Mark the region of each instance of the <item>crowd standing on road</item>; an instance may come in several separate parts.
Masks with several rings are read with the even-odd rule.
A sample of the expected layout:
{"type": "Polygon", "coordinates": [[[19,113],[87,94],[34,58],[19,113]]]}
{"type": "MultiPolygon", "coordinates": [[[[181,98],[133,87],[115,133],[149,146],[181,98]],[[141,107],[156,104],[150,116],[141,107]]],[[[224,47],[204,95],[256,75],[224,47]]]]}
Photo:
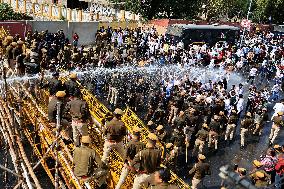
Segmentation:
{"type": "MultiPolygon", "coordinates": [[[[253,162],[255,169],[250,174],[243,168],[236,167],[235,171],[241,177],[249,176],[250,180],[255,186],[264,187],[274,182],[277,189],[282,187],[280,179],[283,175],[283,153],[284,147],[275,145],[278,140],[278,135],[283,125],[284,100],[280,98],[284,86],[282,69],[284,65],[284,54],[283,39],[276,38],[272,32],[263,32],[257,31],[241,44],[217,43],[212,47],[206,44],[185,46],[181,41],[176,42],[173,38],[158,34],[155,28],[115,29],[101,27],[97,32],[95,45],[91,47],[80,46],[80,37],[74,33],[72,45],[61,29],[56,33],[27,31],[25,39],[20,39],[18,35],[14,36],[9,36],[1,43],[5,58],[5,64],[7,76],[15,75],[20,76],[27,74],[42,73],[47,70],[53,73],[53,77],[47,81],[41,79],[39,86],[48,89],[50,96],[48,107],[48,115],[50,123],[55,127],[56,122],[57,102],[62,103],[61,109],[63,130],[67,130],[71,127],[73,131],[66,134],[66,141],[73,142],[77,146],[74,152],[75,175],[80,179],[99,178],[105,177],[108,164],[109,153],[114,148],[126,160],[116,189],[121,187],[130,170],[136,174],[132,188],[139,189],[142,185],[157,188],[174,188],[169,182],[168,169],[160,169],[159,165],[162,163],[182,177],[192,177],[192,188],[197,188],[205,176],[210,174],[210,166],[206,161],[206,155],[217,150],[222,146],[229,145],[240,136],[240,147],[242,151],[251,137],[260,137],[263,133],[263,127],[271,127],[268,143],[270,147],[266,154],[253,162]],[[74,73],[70,75],[70,80],[63,84],[58,79],[60,68],[74,71],[98,67],[103,68],[119,68],[102,78],[97,77],[91,89],[97,95],[105,98],[107,102],[115,111],[106,118],[104,134],[105,138],[102,159],[97,158],[97,154],[90,150],[87,124],[94,123],[89,113],[88,106],[82,99],[77,82],[78,76],[74,73]],[[126,105],[130,107],[141,115],[150,132],[146,146],[139,142],[141,132],[137,127],[125,150],[122,142],[127,136],[127,131],[121,117],[124,112],[118,107],[126,105]],[[206,78],[202,80],[197,77],[193,78],[188,74],[172,75],[170,70],[166,73],[144,74],[145,72],[134,71],[123,73],[124,67],[145,68],[150,67],[157,64],[159,68],[168,67],[177,67],[181,69],[196,69],[205,67],[212,70],[222,70],[223,75],[217,75],[212,79],[206,78]],[[245,78],[242,82],[232,85],[229,80],[232,73],[245,78]],[[268,109],[276,102],[273,108],[274,114],[270,117],[268,109]],[[156,186],[148,186],[154,177],[156,186]],[[197,162],[192,166],[192,157],[197,157],[197,162]],[[91,171],[94,161],[97,168],[91,171]],[[189,172],[185,164],[192,167],[189,172]],[[159,148],[155,146],[161,144],[159,148]]],[[[98,186],[103,187],[103,182],[98,180],[98,186]]]]}

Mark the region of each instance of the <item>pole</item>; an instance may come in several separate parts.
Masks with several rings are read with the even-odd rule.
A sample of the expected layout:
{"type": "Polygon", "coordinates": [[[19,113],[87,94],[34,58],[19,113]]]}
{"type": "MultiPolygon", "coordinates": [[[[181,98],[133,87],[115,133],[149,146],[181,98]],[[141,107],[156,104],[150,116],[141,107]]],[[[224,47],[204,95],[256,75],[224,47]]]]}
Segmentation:
{"type": "MultiPolygon", "coordinates": [[[[5,162],[4,167],[8,167],[8,145],[6,141],[5,146],[5,162]]],[[[8,174],[7,170],[5,170],[4,179],[5,186],[7,186],[8,180],[8,174]]]]}
{"type": "Polygon", "coordinates": [[[4,87],[4,97],[3,95],[4,99],[5,103],[7,100],[7,87],[6,72],[6,67],[5,69],[4,64],[2,64],[3,68],[3,72],[2,75],[3,73],[4,87]]]}
{"type": "MultiPolygon", "coordinates": [[[[57,139],[55,144],[56,148],[56,155],[55,170],[55,189],[58,189],[59,187],[59,180],[58,165],[58,150],[59,144],[57,139]]],[[[57,113],[56,120],[57,118],[56,131],[56,139],[60,138],[59,137],[60,121],[61,117],[60,119],[60,114],[61,102],[57,102],[57,113]]]]}
{"type": "MultiPolygon", "coordinates": [[[[247,18],[245,19],[249,20],[249,16],[251,12],[252,2],[254,0],[250,0],[249,9],[248,8],[247,18]]],[[[244,38],[246,30],[246,28],[244,28],[243,33],[241,40],[240,46],[242,46],[242,45],[244,38]]]]}

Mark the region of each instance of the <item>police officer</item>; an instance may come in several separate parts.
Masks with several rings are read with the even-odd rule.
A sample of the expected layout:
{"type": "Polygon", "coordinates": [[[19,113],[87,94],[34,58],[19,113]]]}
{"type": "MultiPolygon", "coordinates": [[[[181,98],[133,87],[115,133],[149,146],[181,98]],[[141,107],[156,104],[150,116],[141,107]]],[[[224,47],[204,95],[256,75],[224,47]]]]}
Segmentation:
{"type": "Polygon", "coordinates": [[[268,122],[268,117],[267,108],[262,108],[262,110],[258,110],[255,115],[254,120],[255,124],[255,128],[253,132],[254,136],[255,135],[261,136],[263,128],[264,125],[267,120],[268,122]]]}
{"type": "Polygon", "coordinates": [[[158,139],[156,135],[152,133],[151,132],[148,136],[148,141],[146,145],[146,149],[143,150],[137,153],[131,163],[131,168],[134,172],[138,172],[137,173],[135,177],[133,185],[133,189],[140,189],[143,185],[147,184],[152,180],[153,174],[157,170],[160,165],[162,161],[161,156],[162,158],[162,154],[160,150],[155,148],[156,144],[156,143],[158,139]],[[137,166],[138,163],[139,165],[138,171],[136,171],[135,166],[137,166]]]}
{"type": "Polygon", "coordinates": [[[157,133],[156,131],[156,134],[160,142],[164,144],[166,142],[167,132],[165,130],[163,125],[159,125],[156,129],[157,133]]]}
{"type": "Polygon", "coordinates": [[[52,126],[55,127],[56,123],[57,109],[57,104],[58,102],[61,103],[60,108],[60,117],[62,120],[62,116],[64,113],[64,98],[66,95],[67,94],[63,91],[58,91],[55,96],[56,97],[52,97],[52,98],[48,105],[48,118],[52,126]]]}
{"type": "Polygon", "coordinates": [[[237,124],[238,118],[237,112],[234,110],[233,109],[229,118],[226,130],[225,136],[225,140],[226,142],[229,138],[230,141],[232,141],[234,134],[235,129],[237,124]]]}
{"type": "Polygon", "coordinates": [[[210,149],[212,142],[214,145],[216,151],[218,147],[218,135],[220,131],[220,126],[219,117],[218,115],[214,115],[213,120],[210,122],[209,129],[210,127],[209,136],[208,146],[210,149]]]}
{"type": "Polygon", "coordinates": [[[74,173],[76,177],[83,181],[88,181],[93,178],[97,179],[97,187],[101,186],[105,183],[106,177],[107,172],[106,167],[101,161],[99,157],[99,153],[98,155],[95,150],[89,147],[91,140],[89,136],[83,136],[81,142],[81,146],[75,148],[73,157],[74,167],[74,173]]]}
{"type": "Polygon", "coordinates": [[[169,170],[167,169],[160,169],[160,170],[155,172],[154,176],[154,180],[155,184],[154,186],[151,186],[147,189],[178,189],[179,187],[174,184],[170,184],[171,176],[171,174],[169,170]]]}
{"type": "Polygon", "coordinates": [[[280,126],[284,125],[283,124],[283,112],[278,112],[277,115],[272,118],[273,123],[272,125],[271,132],[269,136],[270,144],[274,144],[273,143],[277,136],[280,130],[280,126]]]}
{"type": "Polygon", "coordinates": [[[59,74],[58,72],[54,72],[52,75],[52,77],[48,82],[44,83],[41,82],[40,84],[40,88],[42,89],[46,89],[47,88],[49,92],[49,101],[55,96],[56,92],[63,90],[62,82],[59,79],[59,74]]]}
{"type": "Polygon", "coordinates": [[[64,84],[64,88],[66,89],[66,93],[67,97],[74,96],[74,94],[77,94],[79,90],[80,90],[78,85],[76,81],[77,79],[77,74],[75,73],[71,73],[69,77],[71,79],[67,81],[64,84]]]}
{"type": "Polygon", "coordinates": [[[204,123],[202,126],[202,129],[198,131],[198,133],[196,135],[195,146],[194,145],[193,155],[198,147],[199,151],[199,153],[202,153],[203,151],[203,149],[205,145],[205,143],[208,139],[208,134],[209,136],[208,129],[209,128],[207,124],[204,123]]]}
{"type": "Polygon", "coordinates": [[[16,48],[17,44],[16,42],[11,42],[11,43],[8,47],[7,45],[6,52],[6,56],[8,60],[9,64],[9,68],[13,70],[14,70],[15,66],[13,54],[14,48],[16,48]]]}
{"type": "Polygon", "coordinates": [[[166,152],[165,162],[164,162],[167,167],[176,172],[175,169],[176,171],[177,164],[178,152],[178,148],[173,145],[173,143],[168,143],[166,144],[166,148],[167,154],[166,152]]]}
{"type": "Polygon", "coordinates": [[[114,149],[116,149],[123,159],[125,154],[124,145],[122,141],[127,134],[125,125],[124,124],[121,120],[122,114],[123,116],[123,112],[122,110],[117,108],[114,112],[114,117],[110,122],[106,123],[104,134],[106,137],[106,139],[104,145],[102,160],[103,162],[107,162],[107,159],[111,150],[114,149]]]}
{"type": "Polygon", "coordinates": [[[251,177],[253,182],[253,184],[257,187],[261,187],[259,188],[266,187],[269,185],[269,178],[267,177],[266,176],[263,172],[259,171],[258,171],[251,177]]]}
{"type": "Polygon", "coordinates": [[[76,146],[79,146],[79,141],[80,135],[87,135],[88,130],[87,127],[87,122],[93,123],[91,117],[87,103],[79,98],[81,97],[80,93],[75,93],[74,95],[68,103],[67,103],[65,109],[66,107],[65,113],[69,112],[68,113],[71,115],[72,121],[72,125],[71,123],[73,135],[73,139],[76,146]],[[84,133],[82,133],[83,131],[84,129],[84,133]]]}
{"type": "Polygon", "coordinates": [[[210,175],[210,166],[207,162],[206,164],[205,161],[206,157],[202,154],[198,154],[198,161],[189,172],[189,176],[190,175],[194,174],[192,181],[192,185],[191,189],[197,189],[198,184],[199,184],[206,175],[210,175]]]}
{"type": "Polygon", "coordinates": [[[145,148],[145,144],[142,142],[140,140],[142,130],[140,128],[136,127],[133,129],[132,140],[129,142],[128,143],[126,149],[126,157],[124,165],[121,172],[120,178],[115,188],[116,189],[120,189],[126,179],[130,169],[129,166],[132,161],[134,157],[137,153],[145,148]]]}
{"type": "Polygon", "coordinates": [[[241,147],[242,149],[245,145],[245,135],[249,130],[250,129],[252,128],[254,121],[252,118],[252,116],[250,112],[247,112],[245,117],[246,118],[242,120],[241,123],[241,130],[240,134],[241,138],[241,147]]]}

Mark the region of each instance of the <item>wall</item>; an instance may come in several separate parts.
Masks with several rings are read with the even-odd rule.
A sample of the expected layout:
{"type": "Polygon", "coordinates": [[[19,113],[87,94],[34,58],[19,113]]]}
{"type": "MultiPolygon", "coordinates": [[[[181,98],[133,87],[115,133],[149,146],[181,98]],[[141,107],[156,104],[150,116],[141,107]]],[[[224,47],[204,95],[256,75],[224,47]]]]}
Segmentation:
{"type": "Polygon", "coordinates": [[[98,28],[99,22],[78,22],[58,21],[26,21],[32,26],[32,30],[34,31],[36,30],[40,32],[43,31],[47,30],[50,32],[54,33],[62,29],[71,42],[73,41],[72,37],[75,32],[79,35],[80,39],[79,40],[79,45],[90,45],[95,43],[95,35],[98,28]]]}
{"type": "Polygon", "coordinates": [[[4,26],[2,27],[11,35],[19,34],[22,39],[24,39],[25,33],[27,31],[32,29],[31,25],[29,24],[25,21],[1,21],[0,23],[0,27],[4,26]]]}
{"type": "Polygon", "coordinates": [[[105,26],[103,27],[105,28],[110,27],[115,28],[119,28],[119,27],[123,28],[123,29],[127,27],[130,28],[135,28],[139,27],[139,24],[136,22],[129,22],[126,21],[122,22],[101,22],[99,23],[99,27],[105,26]]]}
{"type": "Polygon", "coordinates": [[[68,33],[68,22],[66,21],[27,21],[32,27],[33,31],[37,30],[39,32],[47,30],[52,33],[54,33],[61,29],[63,29],[64,33],[68,33]]]}
{"type": "Polygon", "coordinates": [[[79,45],[90,45],[95,43],[95,35],[97,31],[99,26],[99,22],[69,22],[68,36],[71,36],[70,40],[71,38],[72,40],[72,36],[75,32],[76,33],[79,35],[79,45]]]}

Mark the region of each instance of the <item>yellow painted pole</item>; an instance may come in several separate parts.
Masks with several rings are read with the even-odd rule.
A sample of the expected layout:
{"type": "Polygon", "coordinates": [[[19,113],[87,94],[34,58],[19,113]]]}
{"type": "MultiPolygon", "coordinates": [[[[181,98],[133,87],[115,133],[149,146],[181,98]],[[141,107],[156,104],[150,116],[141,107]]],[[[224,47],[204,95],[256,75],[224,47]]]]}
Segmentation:
{"type": "Polygon", "coordinates": [[[77,10],[78,20],[79,21],[81,22],[82,20],[83,15],[82,14],[82,10],[80,9],[81,10],[77,10]]]}
{"type": "Polygon", "coordinates": [[[40,4],[40,16],[44,16],[44,5],[42,4],[40,4]]]}
{"type": "Polygon", "coordinates": [[[61,19],[62,15],[62,6],[60,6],[62,5],[58,6],[58,19],[61,19]]]}
{"type": "Polygon", "coordinates": [[[125,21],[125,10],[121,10],[120,13],[120,17],[121,21],[125,21]]]}
{"type": "Polygon", "coordinates": [[[67,10],[67,20],[70,21],[72,20],[72,11],[69,7],[67,10]]]}
{"type": "Polygon", "coordinates": [[[19,0],[14,0],[15,1],[15,5],[16,7],[15,6],[16,11],[19,11],[19,0]]]}
{"type": "Polygon", "coordinates": [[[23,12],[26,13],[27,11],[27,1],[25,0],[23,2],[23,12]]]}
{"type": "Polygon", "coordinates": [[[49,4],[49,18],[52,19],[53,18],[53,14],[52,10],[53,8],[52,4],[49,4]]]}
{"type": "Polygon", "coordinates": [[[100,18],[99,13],[96,13],[95,18],[96,21],[99,21],[100,18]]]}

